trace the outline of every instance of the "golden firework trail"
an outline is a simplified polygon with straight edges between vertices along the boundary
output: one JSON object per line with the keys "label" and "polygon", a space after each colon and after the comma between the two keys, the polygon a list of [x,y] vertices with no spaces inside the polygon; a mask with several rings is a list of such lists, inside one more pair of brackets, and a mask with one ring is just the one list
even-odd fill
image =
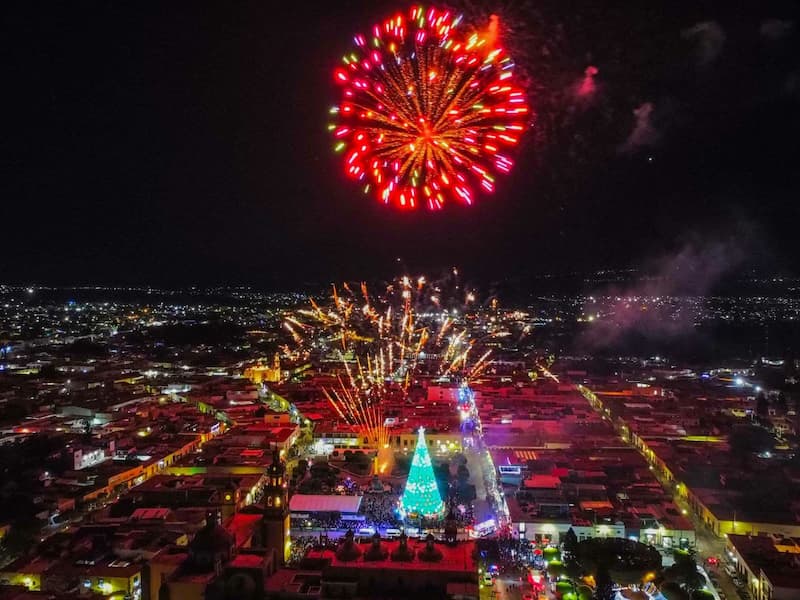
{"label": "golden firework trail", "polygon": [[[331,286],[330,302],[322,305],[311,299],[309,309],[301,309],[286,317],[283,324],[296,344],[321,348],[325,341],[338,345],[338,358],[342,362],[351,390],[361,390],[365,387],[384,387],[387,381],[394,380],[405,391],[424,364],[428,373],[444,376],[454,376],[467,380],[484,372],[489,363],[487,352],[470,366],[470,356],[475,343],[457,321],[441,308],[441,288],[430,284],[425,276],[416,277],[404,276],[387,285],[385,292],[374,296],[364,282],[353,288],[347,284]],[[466,292],[463,303],[465,307],[475,302],[474,292]],[[355,371],[349,365],[355,361]]]}
{"label": "golden firework trail", "polygon": [[330,390],[323,389],[324,394],[329,402],[341,419],[357,427],[361,435],[369,444],[373,444],[378,448],[383,448],[388,445],[388,432],[379,399],[369,399],[365,391],[360,390],[352,385],[348,386],[341,378],[337,377],[338,386]]}

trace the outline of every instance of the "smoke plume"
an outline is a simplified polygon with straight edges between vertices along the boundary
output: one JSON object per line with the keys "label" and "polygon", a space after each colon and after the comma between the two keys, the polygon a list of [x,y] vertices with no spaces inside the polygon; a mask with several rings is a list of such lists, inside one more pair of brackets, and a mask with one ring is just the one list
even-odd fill
{"label": "smoke plume", "polygon": [[[643,272],[648,273],[640,280],[624,287],[616,287],[596,292],[593,300],[588,300],[584,307],[585,314],[593,314],[599,310],[604,311],[581,336],[580,346],[591,350],[609,347],[631,335],[652,339],[668,339],[691,334],[703,310],[702,297],[710,293],[723,278],[743,262],[752,243],[750,234],[740,228],[726,236],[713,239],[697,238],[687,242],[677,251],[653,261]],[[696,298],[698,303],[686,302],[685,298]]]}
{"label": "smoke plume", "polygon": [[782,39],[791,33],[794,27],[794,22],[790,20],[772,19],[768,19],[761,22],[759,29],[760,35],[766,39],[774,41]]}
{"label": "smoke plume", "polygon": [[696,24],[681,31],[683,38],[689,40],[695,44],[695,50],[699,66],[707,66],[716,60],[722,52],[726,37],[724,30],[716,21],[705,21]]}
{"label": "smoke plume", "polygon": [[654,105],[650,102],[645,102],[632,111],[635,118],[635,123],[633,129],[621,148],[621,152],[632,152],[641,147],[655,144],[659,137],[659,133],[652,122],[652,117],[654,110]]}

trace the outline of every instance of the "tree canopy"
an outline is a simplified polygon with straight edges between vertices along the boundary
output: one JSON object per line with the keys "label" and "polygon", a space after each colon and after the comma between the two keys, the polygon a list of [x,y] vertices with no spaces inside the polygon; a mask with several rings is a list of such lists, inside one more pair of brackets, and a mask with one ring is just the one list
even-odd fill
{"label": "tree canopy", "polygon": [[575,554],[575,559],[586,573],[592,573],[597,580],[597,575],[607,569],[614,580],[621,584],[630,583],[640,583],[647,573],[660,571],[662,560],[660,553],[653,547],[631,540],[619,538],[591,538],[578,543]]}

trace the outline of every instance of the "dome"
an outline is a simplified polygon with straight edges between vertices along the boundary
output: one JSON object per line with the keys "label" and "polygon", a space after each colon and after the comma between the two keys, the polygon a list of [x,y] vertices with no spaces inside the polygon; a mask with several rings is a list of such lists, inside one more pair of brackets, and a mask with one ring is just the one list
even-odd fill
{"label": "dome", "polygon": [[437,562],[441,560],[443,556],[442,551],[435,547],[435,539],[433,535],[429,533],[426,537],[426,546],[418,552],[418,559],[427,562]]}
{"label": "dome", "polygon": [[376,561],[385,560],[388,555],[388,551],[381,544],[381,539],[380,535],[377,531],[372,537],[372,542],[370,547],[364,555],[364,560],[371,561]]}
{"label": "dome", "polygon": [[361,556],[361,551],[355,543],[354,540],[354,535],[352,530],[348,530],[338,548],[336,551],[337,558],[342,561],[353,561]]}
{"label": "dome", "polygon": [[392,561],[405,562],[411,562],[414,557],[413,551],[408,548],[407,544],[408,538],[404,530],[401,534],[399,541],[399,546],[392,552],[391,557]]}

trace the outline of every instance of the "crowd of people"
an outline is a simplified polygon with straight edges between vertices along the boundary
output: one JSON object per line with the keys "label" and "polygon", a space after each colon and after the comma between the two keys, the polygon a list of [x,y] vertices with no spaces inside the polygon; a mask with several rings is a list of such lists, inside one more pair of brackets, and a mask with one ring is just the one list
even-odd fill
{"label": "crowd of people", "polygon": [[336,549],[337,540],[331,539],[326,541],[318,535],[307,535],[305,536],[293,536],[288,564],[295,567],[305,556],[308,551],[313,548],[325,548]]}
{"label": "crowd of people", "polygon": [[[342,515],[338,512],[322,513],[313,513],[301,518],[292,518],[291,526],[295,531],[304,530],[310,532],[315,530],[344,531],[351,529],[356,533],[365,528],[370,528],[385,534],[386,529],[403,529],[404,523],[398,512],[398,505],[403,492],[403,485],[373,477],[372,481],[359,480],[348,476],[336,478],[331,484],[330,492],[345,495],[361,494],[361,507],[358,515]],[[461,531],[474,524],[475,514],[472,501],[463,500],[454,493],[449,498],[445,498],[445,516],[455,519]],[[425,519],[412,525],[421,529],[438,528],[442,526],[440,518],[429,522]]]}
{"label": "crowd of people", "polygon": [[515,570],[524,570],[531,567],[539,569],[545,569],[544,559],[541,550],[536,551],[538,547],[529,540],[516,538],[510,535],[506,532],[502,532],[498,537],[498,549],[500,557],[500,562],[505,568],[509,568]]}
{"label": "crowd of people", "polygon": [[460,528],[464,528],[473,525],[475,520],[473,503],[461,503],[457,501],[448,501],[446,505],[446,516],[452,516]]}
{"label": "crowd of people", "polygon": [[[338,530],[343,531],[350,529],[357,531],[363,528],[371,527],[378,531],[384,531],[390,528],[402,529],[404,524],[397,512],[398,495],[390,494],[365,493],[363,497],[361,507],[360,519],[344,518],[338,513],[320,513],[312,514],[306,517],[291,519],[291,527],[296,530]],[[455,505],[449,506],[445,515],[454,517],[460,530],[472,525],[474,519],[472,505]],[[413,525],[425,528],[435,528],[441,525],[441,520],[429,521],[425,520]]]}
{"label": "crowd of people", "polygon": [[292,518],[291,523],[292,528],[301,529],[318,529],[341,530],[352,529],[357,530],[364,527],[372,527],[376,529],[382,529],[399,527],[402,523],[396,512],[398,498],[396,494],[367,492],[362,495],[361,509],[357,519],[351,518],[343,518],[341,514],[335,512],[329,513],[316,513],[303,518]]}
{"label": "crowd of people", "polygon": [[366,517],[365,524],[376,528],[395,528],[402,524],[397,512],[398,496],[392,493],[365,493],[362,498],[361,511]]}
{"label": "crowd of people", "polygon": [[321,529],[334,530],[360,527],[360,521],[355,521],[343,519],[339,513],[322,513],[317,513],[301,518],[291,518],[290,525],[293,529]]}

